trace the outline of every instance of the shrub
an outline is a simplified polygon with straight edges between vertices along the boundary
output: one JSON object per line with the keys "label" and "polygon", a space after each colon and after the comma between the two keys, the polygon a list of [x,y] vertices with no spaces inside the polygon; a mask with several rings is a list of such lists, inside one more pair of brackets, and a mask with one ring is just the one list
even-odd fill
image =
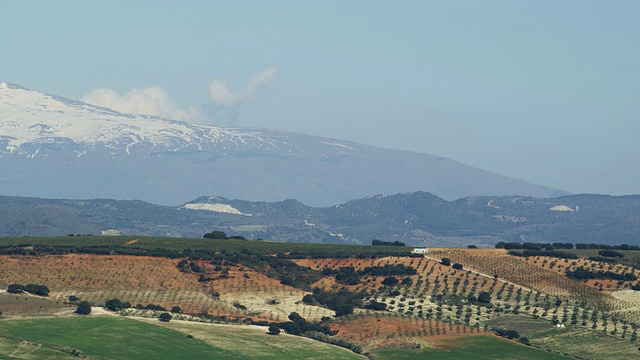
{"label": "shrub", "polygon": [[228,239],[228,236],[222,231],[212,231],[212,232],[204,234],[203,238],[212,239]]}
{"label": "shrub", "polygon": [[172,319],[172,315],[169,313],[165,312],[161,314],[160,313],[159,320],[163,322],[168,322]]}
{"label": "shrub", "polygon": [[202,271],[201,267],[196,263],[192,261],[189,264],[189,266],[192,272],[198,273]]}
{"label": "shrub", "polygon": [[399,282],[397,278],[393,277],[386,277],[382,282],[383,285],[388,286],[396,286]]}
{"label": "shrub", "polygon": [[112,311],[118,311],[123,309],[124,308],[123,304],[120,299],[115,298],[117,299],[111,299],[106,301],[105,304],[105,309]]}
{"label": "shrub", "polygon": [[24,291],[29,292],[29,293],[41,296],[48,296],[50,290],[47,286],[43,285],[31,284],[26,284],[28,285],[24,286]]}
{"label": "shrub", "polygon": [[87,301],[83,301],[79,303],[75,313],[81,315],[87,315],[91,313],[91,306],[89,302]]}
{"label": "shrub", "polygon": [[280,329],[277,325],[273,324],[269,326],[268,331],[267,333],[270,335],[279,335],[280,333]]}
{"label": "shrub", "polygon": [[374,300],[371,300],[368,304],[364,306],[365,309],[380,310],[386,310],[387,305],[383,302],[379,302]]}
{"label": "shrub", "polygon": [[485,291],[482,291],[478,296],[478,302],[483,303],[490,303],[491,299],[491,297],[489,293]]}
{"label": "shrub", "polygon": [[22,293],[24,290],[24,286],[19,284],[10,284],[8,287],[7,292],[10,293],[15,294]]}
{"label": "shrub", "polygon": [[313,295],[311,294],[307,294],[303,297],[302,302],[308,305],[312,305],[315,304],[315,300]]}

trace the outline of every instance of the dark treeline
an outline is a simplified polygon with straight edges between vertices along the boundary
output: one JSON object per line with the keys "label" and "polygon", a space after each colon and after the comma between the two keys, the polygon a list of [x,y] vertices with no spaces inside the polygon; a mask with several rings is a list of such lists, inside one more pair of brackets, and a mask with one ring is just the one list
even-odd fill
{"label": "dark treeline", "polygon": [[547,250],[564,249],[571,250],[569,249],[590,250],[640,250],[640,246],[624,244],[618,245],[575,243],[575,247],[573,243],[561,243],[557,242],[551,243],[535,243],[525,242],[521,243],[517,242],[499,242],[495,244],[495,248],[511,250],[514,249],[518,250],[522,249],[529,250]]}
{"label": "dark treeline", "polygon": [[495,248],[500,249],[505,249],[509,250],[514,249],[537,250],[544,250],[567,249],[573,249],[574,245],[571,243],[532,243],[526,242],[522,243],[516,242],[499,242],[495,244]]}
{"label": "dark treeline", "polygon": [[600,256],[604,257],[615,258],[615,257],[619,258],[623,258],[624,256],[625,255],[617,251],[611,250],[600,250],[599,253]]}
{"label": "dark treeline", "polygon": [[599,250],[640,250],[640,246],[624,244],[618,245],[595,244],[576,243],[576,249],[586,250],[584,249]]}
{"label": "dark treeline", "polygon": [[563,251],[551,250],[525,250],[521,252],[512,250],[507,253],[513,256],[528,257],[537,256],[544,256],[560,258],[565,259],[578,259],[579,257],[575,254]]}
{"label": "dark treeline", "polygon": [[25,285],[17,284],[10,284],[6,292],[16,294],[26,292],[36,295],[43,296],[48,296],[50,290],[46,285],[30,284]]}
{"label": "dark treeline", "polygon": [[594,261],[609,263],[615,263],[617,262],[616,259],[608,257],[596,256],[592,256],[594,257],[590,257],[587,259]]}
{"label": "dark treeline", "polygon": [[[49,255],[84,254],[99,255],[120,255],[143,256],[162,257],[176,259],[184,256],[181,252],[177,251],[158,248],[152,250],[132,247],[112,246],[106,245],[84,246],[80,246],[60,245],[52,246],[37,244],[35,245],[22,244],[15,246],[10,245],[6,246],[0,246],[0,254],[5,255],[28,255],[32,256]],[[207,256],[207,253],[212,254],[215,252],[204,250],[197,250],[205,256]]]}
{"label": "dark treeline", "polygon": [[405,246],[407,245],[403,242],[395,241],[391,242],[379,240],[376,239],[372,241],[372,245],[375,246]]}
{"label": "dark treeline", "polygon": [[628,273],[620,274],[609,271],[592,271],[581,266],[577,268],[573,271],[567,270],[566,273],[567,276],[575,280],[602,279],[607,279],[627,281],[633,281],[637,280],[637,276],[632,273]]}

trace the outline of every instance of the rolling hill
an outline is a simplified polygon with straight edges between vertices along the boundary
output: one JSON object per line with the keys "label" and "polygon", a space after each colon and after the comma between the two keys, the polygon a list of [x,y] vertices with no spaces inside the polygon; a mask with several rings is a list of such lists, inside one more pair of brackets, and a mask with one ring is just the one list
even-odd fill
{"label": "rolling hill", "polygon": [[156,205],[141,201],[97,199],[89,200],[58,200],[0,196],[0,236],[45,236],[73,234],[99,234],[110,229],[112,234],[199,237],[213,230],[222,230],[231,235],[298,242],[369,244],[375,239],[405,242],[410,245],[463,247],[470,244],[488,248],[500,241],[554,242],[627,244],[640,245],[640,196],[575,195],[542,199],[527,197],[471,197],[449,202],[425,191],[413,193],[369,197],[329,207],[311,207],[294,200],[275,202],[255,202],[206,196],[198,198],[178,207]]}

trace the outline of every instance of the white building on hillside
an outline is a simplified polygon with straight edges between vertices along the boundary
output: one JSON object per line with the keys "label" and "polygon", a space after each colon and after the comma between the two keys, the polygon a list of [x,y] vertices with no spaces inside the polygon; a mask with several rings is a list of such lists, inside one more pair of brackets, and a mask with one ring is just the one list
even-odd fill
{"label": "white building on hillside", "polygon": [[428,252],[428,247],[415,247],[412,251],[412,253],[417,254],[427,254]]}

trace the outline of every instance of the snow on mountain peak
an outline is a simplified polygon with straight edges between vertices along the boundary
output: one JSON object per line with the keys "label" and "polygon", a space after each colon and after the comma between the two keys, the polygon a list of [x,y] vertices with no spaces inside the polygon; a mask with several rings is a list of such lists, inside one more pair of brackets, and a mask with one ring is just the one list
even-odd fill
{"label": "snow on mountain peak", "polygon": [[151,116],[124,114],[108,109],[52,95],[44,94],[4,82],[0,82],[0,142],[5,149],[0,148],[0,152],[5,151],[14,152],[27,143],[46,143],[52,140],[67,140],[79,145],[86,146],[101,145],[122,148],[127,152],[133,147],[139,144],[153,147],[157,150],[174,151],[189,148],[200,150],[216,145],[230,146],[244,144],[248,142],[258,143],[262,146],[273,146],[277,141],[270,139],[266,142],[261,132],[199,125]]}

